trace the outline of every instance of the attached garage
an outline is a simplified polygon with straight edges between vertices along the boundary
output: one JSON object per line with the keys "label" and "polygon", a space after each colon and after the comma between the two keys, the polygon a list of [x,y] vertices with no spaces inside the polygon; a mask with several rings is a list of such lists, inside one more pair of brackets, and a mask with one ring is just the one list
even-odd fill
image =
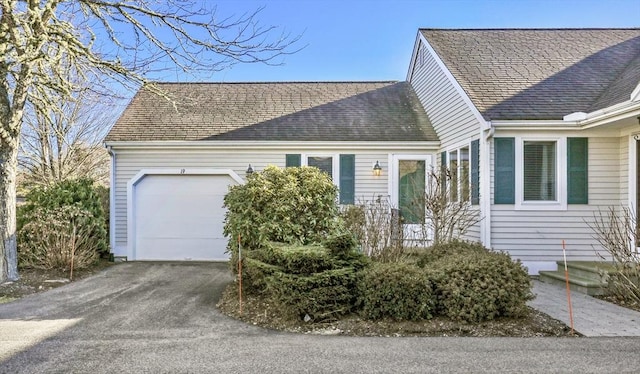
{"label": "attached garage", "polygon": [[372,82],[284,82],[262,83],[157,83],[157,87],[167,95],[159,96],[155,90],[140,89],[106,137],[105,143],[111,155],[110,244],[113,255],[119,260],[166,260],[170,261],[229,260],[225,252],[228,239],[223,237],[223,198],[229,185],[243,183],[251,169],[260,172],[269,165],[284,167],[296,164],[316,166],[329,171],[341,190],[342,203],[391,195],[392,155],[429,155],[438,152],[440,143],[416,94],[408,82],[376,81]]}
{"label": "attached garage", "polygon": [[227,240],[223,234],[224,215],[223,200],[229,186],[242,183],[241,179],[231,170],[143,170],[129,183],[130,205],[130,241],[133,245],[129,257],[132,260],[183,261],[217,261],[228,260],[228,256],[225,252]]}

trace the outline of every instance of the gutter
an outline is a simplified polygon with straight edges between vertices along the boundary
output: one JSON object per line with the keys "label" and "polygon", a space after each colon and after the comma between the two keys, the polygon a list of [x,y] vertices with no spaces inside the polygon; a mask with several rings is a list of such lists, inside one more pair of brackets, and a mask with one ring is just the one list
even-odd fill
{"label": "gutter", "polygon": [[481,159],[481,170],[486,172],[480,172],[480,187],[481,203],[480,207],[481,221],[481,240],[483,245],[487,248],[491,248],[491,189],[490,182],[491,161],[490,154],[491,148],[490,144],[495,132],[495,128],[490,121],[485,121],[486,125],[481,129],[482,148],[480,149]]}
{"label": "gutter", "polygon": [[188,149],[192,150],[197,149],[258,149],[289,150],[312,149],[388,149],[414,150],[437,149],[440,145],[440,141],[423,141],[409,142],[405,141],[383,142],[360,141],[356,142],[351,141],[347,142],[303,142],[255,141],[208,141],[195,140],[191,141],[116,141],[104,143],[108,149],[134,149],[139,150]]}
{"label": "gutter", "polygon": [[112,256],[115,248],[115,190],[116,190],[115,186],[116,154],[112,147],[105,144],[105,148],[106,147],[111,158],[110,179],[110,187],[109,194],[110,198],[109,207],[109,236],[110,250]]}
{"label": "gutter", "polygon": [[492,121],[492,125],[502,130],[521,130],[525,129],[546,130],[558,131],[565,130],[586,130],[620,120],[640,115],[640,102],[636,101],[628,101],[589,113],[581,112],[575,112],[564,116],[562,120],[498,120]]}
{"label": "gutter", "polygon": [[630,116],[635,116],[640,115],[640,102],[634,101],[628,101],[586,114],[584,119],[578,122],[581,124],[584,129],[591,128],[601,125],[604,122],[609,122],[626,118]]}

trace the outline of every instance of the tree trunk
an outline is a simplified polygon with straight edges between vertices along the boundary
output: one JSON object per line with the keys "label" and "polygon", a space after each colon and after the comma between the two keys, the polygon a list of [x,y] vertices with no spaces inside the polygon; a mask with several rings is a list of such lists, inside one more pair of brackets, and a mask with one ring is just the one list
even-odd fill
{"label": "tree trunk", "polygon": [[17,156],[18,152],[17,147],[10,147],[5,144],[0,149],[0,228],[2,231],[2,237],[0,241],[0,281],[8,280],[13,281],[18,280],[17,261],[16,218],[16,174]]}

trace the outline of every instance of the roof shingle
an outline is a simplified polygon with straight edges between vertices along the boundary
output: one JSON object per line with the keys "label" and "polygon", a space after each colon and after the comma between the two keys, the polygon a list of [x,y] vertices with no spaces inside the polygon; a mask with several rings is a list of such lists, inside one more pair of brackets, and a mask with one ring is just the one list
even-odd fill
{"label": "roof shingle", "polygon": [[565,115],[575,112],[589,112],[628,100],[632,91],[640,82],[640,29],[495,29],[449,30],[420,29],[421,32],[482,114],[488,120],[528,120],[562,119]]}
{"label": "roof shingle", "polygon": [[424,110],[410,85],[405,82],[305,82],[283,83],[159,83],[158,87],[166,92],[175,104],[143,88],[137,93],[107,136],[106,142],[127,141],[180,140],[247,140],[314,141],[437,141],[437,137]]}

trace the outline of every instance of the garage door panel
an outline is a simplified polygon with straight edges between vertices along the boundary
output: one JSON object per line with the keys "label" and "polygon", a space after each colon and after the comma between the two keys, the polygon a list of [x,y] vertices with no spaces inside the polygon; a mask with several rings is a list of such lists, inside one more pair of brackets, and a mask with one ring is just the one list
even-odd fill
{"label": "garage door panel", "polygon": [[229,185],[237,183],[227,175],[148,175],[138,182],[134,195],[135,219],[135,250],[134,259],[139,260],[225,260],[229,257],[225,252],[227,240],[222,234],[225,211],[223,207],[223,200]]}
{"label": "garage door panel", "polygon": [[222,231],[212,228],[219,226],[219,221],[209,220],[210,221],[198,220],[193,221],[189,220],[179,223],[174,220],[170,220],[162,221],[158,220],[152,223],[143,224],[138,228],[138,232],[143,232],[137,236],[143,238],[155,237],[156,238],[187,238],[191,237],[210,238],[223,238]]}
{"label": "garage door panel", "polygon": [[180,238],[140,238],[139,242],[140,248],[140,255],[144,257],[137,260],[179,261],[223,261],[228,260],[228,255],[218,249],[225,249],[227,241],[225,238],[213,240],[210,238],[190,238],[186,239]]}
{"label": "garage door panel", "polygon": [[[138,192],[146,194],[150,191],[154,194],[167,195],[171,195],[176,192],[176,188],[179,183],[179,188],[183,191],[189,191],[192,193],[207,195],[210,193],[220,195],[225,195],[227,191],[229,183],[236,183],[229,176],[225,175],[147,175],[138,184],[136,188]],[[217,182],[207,184],[206,189],[203,189],[204,180],[217,180]],[[221,179],[227,181],[227,184],[220,183]],[[149,184],[149,181],[154,181],[153,185]],[[154,182],[160,182],[159,184]]]}

